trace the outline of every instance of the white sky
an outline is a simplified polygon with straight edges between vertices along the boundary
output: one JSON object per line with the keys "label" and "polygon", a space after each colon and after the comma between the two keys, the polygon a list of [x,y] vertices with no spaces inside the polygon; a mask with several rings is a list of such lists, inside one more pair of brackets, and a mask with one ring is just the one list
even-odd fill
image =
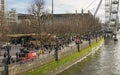
{"label": "white sky", "polygon": [[[75,9],[76,11],[77,9],[78,13],[81,13],[81,11],[82,8],[87,10],[85,10],[86,13],[89,9],[92,13],[93,15],[95,11],[100,1],[101,0],[54,0],[54,13],[75,13]],[[101,20],[104,20],[104,11],[105,13],[104,5],[105,7],[104,2],[105,4],[104,0],[103,0],[102,4],[96,16],[100,17]],[[50,11],[51,11],[51,1],[53,0],[46,0],[46,6],[47,4],[46,8]],[[92,5],[89,4],[93,3],[92,4]]]}
{"label": "white sky", "polygon": [[[78,13],[81,13],[82,8],[87,10],[85,11],[86,13],[89,9],[92,13],[93,15],[95,11],[100,1],[101,0],[54,0],[54,13],[75,13],[75,9],[76,11],[77,9]],[[8,0],[8,9],[12,8],[16,8],[17,12],[20,13],[27,13],[27,9],[29,6],[32,0]],[[104,1],[106,0],[103,0],[102,4],[96,16],[99,17],[103,22],[105,18],[104,14],[105,15],[105,14],[104,11],[105,13],[105,9],[104,5],[105,7],[105,2]],[[51,12],[52,4],[52,0],[45,0],[45,5],[46,11],[47,9],[50,13]],[[92,4],[92,5],[89,4],[93,3]]]}

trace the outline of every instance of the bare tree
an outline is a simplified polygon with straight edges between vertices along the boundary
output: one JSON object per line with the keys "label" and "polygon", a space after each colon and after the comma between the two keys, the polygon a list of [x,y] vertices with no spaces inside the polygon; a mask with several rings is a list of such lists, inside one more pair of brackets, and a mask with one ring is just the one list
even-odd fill
{"label": "bare tree", "polygon": [[32,4],[31,5],[29,9],[28,7],[28,12],[33,15],[35,19],[35,24],[37,25],[32,25],[36,28],[38,29],[35,29],[39,31],[37,31],[40,36],[39,38],[40,39],[41,47],[42,51],[43,49],[42,50],[43,46],[42,34],[41,36],[43,23],[44,22],[42,18],[43,13],[44,9],[45,2],[43,1],[45,0],[33,0]]}
{"label": "bare tree", "polygon": [[[1,10],[0,13],[0,41],[7,41],[7,36],[6,35],[9,29],[7,25],[7,21],[5,16],[3,12]],[[1,38],[1,36],[2,36],[2,37]]]}
{"label": "bare tree", "polygon": [[2,12],[0,12],[0,32],[3,34],[4,33],[5,21],[4,13]]}

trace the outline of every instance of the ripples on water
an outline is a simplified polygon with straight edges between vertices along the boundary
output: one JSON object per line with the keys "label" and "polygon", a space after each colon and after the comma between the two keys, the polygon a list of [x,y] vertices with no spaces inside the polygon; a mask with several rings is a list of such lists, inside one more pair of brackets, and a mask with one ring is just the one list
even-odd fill
{"label": "ripples on water", "polygon": [[83,61],[73,66],[59,74],[57,75],[120,75],[120,34],[118,37],[118,42],[115,42],[111,39],[106,39],[104,43],[104,46],[94,55],[89,57]]}

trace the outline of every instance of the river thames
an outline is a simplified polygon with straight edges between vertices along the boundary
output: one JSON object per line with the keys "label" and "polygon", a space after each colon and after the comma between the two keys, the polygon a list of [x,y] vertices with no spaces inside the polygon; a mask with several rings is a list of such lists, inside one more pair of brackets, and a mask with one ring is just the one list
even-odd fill
{"label": "river thames", "polygon": [[81,62],[76,64],[77,65],[74,65],[68,69],[56,75],[120,75],[120,33],[118,36],[118,41],[116,42],[111,39],[105,39],[105,41],[103,47],[99,50],[93,55],[88,57],[88,58]]}

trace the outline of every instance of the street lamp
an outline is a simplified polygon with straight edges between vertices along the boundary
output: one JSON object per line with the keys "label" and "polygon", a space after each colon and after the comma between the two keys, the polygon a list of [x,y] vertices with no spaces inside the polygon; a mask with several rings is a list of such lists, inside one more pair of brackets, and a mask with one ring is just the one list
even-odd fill
{"label": "street lamp", "polygon": [[53,16],[54,6],[54,1],[52,0],[52,14]]}
{"label": "street lamp", "polygon": [[80,45],[79,36],[77,36],[75,40],[75,42],[77,46],[78,52],[80,52],[80,47],[79,43]]}
{"label": "street lamp", "polygon": [[52,17],[51,28],[51,33],[53,33],[53,29],[54,21],[54,14],[53,16],[54,12],[54,0],[52,0]]}
{"label": "street lamp", "polygon": [[97,43],[97,30],[95,33],[96,41]]}
{"label": "street lamp", "polygon": [[7,52],[4,57],[5,63],[4,61],[5,65],[4,68],[5,66],[5,75],[9,75],[8,66],[10,63],[11,56],[10,55],[10,49],[11,47],[7,45],[5,48],[5,49]]}
{"label": "street lamp", "polygon": [[91,32],[88,32],[88,36],[89,46],[91,46]]}
{"label": "street lamp", "polygon": [[59,48],[58,43],[58,39],[56,37],[56,41],[55,50],[54,57],[55,55],[55,61],[58,61],[58,46]]}
{"label": "street lamp", "polygon": [[[55,57],[55,61],[58,61],[58,39],[56,38],[55,42],[56,42],[54,55]],[[54,0],[52,0],[52,20],[51,29],[51,33],[53,33],[53,29],[54,21],[54,14],[53,16],[54,12]]]}
{"label": "street lamp", "polygon": [[79,40],[77,44],[78,52],[80,52],[80,42]]}

